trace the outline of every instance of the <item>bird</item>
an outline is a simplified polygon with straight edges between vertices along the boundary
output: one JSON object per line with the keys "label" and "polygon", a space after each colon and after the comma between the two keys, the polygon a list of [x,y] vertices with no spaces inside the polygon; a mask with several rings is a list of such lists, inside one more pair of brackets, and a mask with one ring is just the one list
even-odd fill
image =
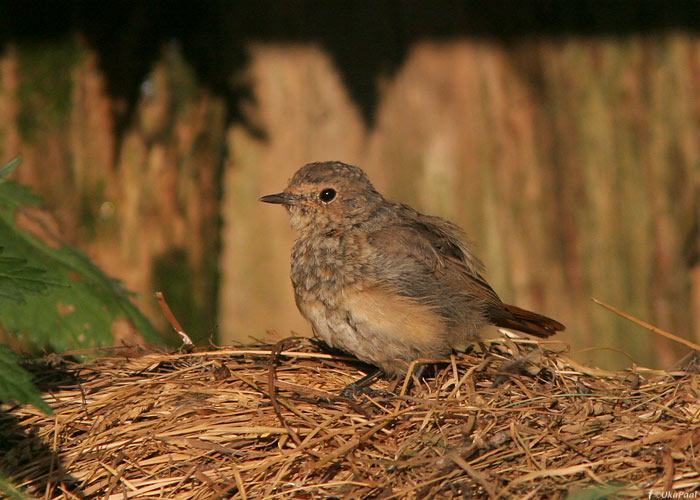
{"label": "bird", "polygon": [[460,227],[440,217],[423,214],[405,204],[389,200],[377,191],[362,168],[337,161],[308,163],[296,171],[282,192],[261,197],[259,201],[284,206],[289,213],[291,226],[298,234],[292,250],[290,275],[298,310],[311,324],[314,335],[328,345],[375,367],[374,371],[351,385],[353,390],[363,387],[382,375],[389,377],[404,376],[412,362],[419,359],[445,359],[452,352],[479,340],[483,327],[490,324],[545,338],[565,329],[563,324],[553,319],[503,302],[484,278],[484,266],[474,252],[472,244]]}

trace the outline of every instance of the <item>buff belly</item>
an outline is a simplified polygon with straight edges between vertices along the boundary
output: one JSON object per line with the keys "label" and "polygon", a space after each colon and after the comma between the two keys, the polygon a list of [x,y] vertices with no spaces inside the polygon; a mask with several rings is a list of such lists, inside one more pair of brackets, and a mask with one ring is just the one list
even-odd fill
{"label": "buff belly", "polygon": [[450,352],[443,318],[431,307],[418,303],[414,299],[378,289],[358,289],[354,287],[345,287],[341,293],[341,299],[330,303],[317,300],[305,300],[297,294],[297,304],[302,314],[310,321],[317,336],[332,347],[340,349],[363,361],[379,367],[389,375],[396,376],[405,374],[410,362],[419,358],[443,358]]}

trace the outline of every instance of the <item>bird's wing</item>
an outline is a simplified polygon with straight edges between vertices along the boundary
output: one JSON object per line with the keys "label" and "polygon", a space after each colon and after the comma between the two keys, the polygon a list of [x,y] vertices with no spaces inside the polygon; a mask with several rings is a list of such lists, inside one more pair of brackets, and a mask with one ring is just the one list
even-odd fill
{"label": "bird's wing", "polygon": [[446,220],[439,217],[424,215],[405,205],[398,205],[402,216],[402,220],[406,226],[420,234],[437,253],[440,259],[449,260],[454,260],[462,264],[468,271],[478,275],[484,269],[484,265],[473,252],[471,243],[462,229]]}
{"label": "bird's wing", "polygon": [[440,218],[423,215],[404,205],[396,205],[401,215],[394,224],[384,228],[371,236],[370,243],[379,254],[384,254],[384,258],[376,261],[379,265],[374,271],[388,285],[404,295],[415,297],[425,302],[435,302],[442,306],[462,311],[468,303],[468,309],[478,307],[484,310],[503,307],[501,300],[480,274],[484,266],[473,253],[469,241],[459,227]]}
{"label": "bird's wing", "polygon": [[494,325],[514,329],[540,337],[545,338],[565,329],[564,325],[548,317],[510,305],[504,304],[492,288],[481,275],[484,266],[473,253],[471,245],[465,235],[459,227],[441,218],[423,215],[406,206],[401,206],[406,232],[417,234],[414,238],[403,237],[407,244],[406,249],[409,254],[423,257],[423,261],[435,271],[448,294],[447,299],[457,296],[456,307],[458,311],[467,304],[471,306],[474,301],[482,307],[488,321]]}
{"label": "bird's wing", "polygon": [[486,322],[520,331],[544,338],[564,329],[564,325],[550,318],[517,307],[504,304],[481,274],[483,266],[474,254],[466,237],[459,227],[440,218],[423,215],[404,205],[395,205],[400,214],[393,223],[378,230],[368,238],[373,254],[371,273],[375,276],[375,282],[390,293],[415,298],[420,304],[432,307],[452,325],[455,336],[449,335],[451,346],[462,342],[464,338],[475,338],[479,325]]}

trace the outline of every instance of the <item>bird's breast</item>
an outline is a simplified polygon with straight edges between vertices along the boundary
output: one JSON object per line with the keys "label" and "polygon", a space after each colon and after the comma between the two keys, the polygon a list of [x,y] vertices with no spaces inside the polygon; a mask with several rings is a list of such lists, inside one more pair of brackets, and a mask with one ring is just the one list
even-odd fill
{"label": "bird's breast", "polygon": [[291,277],[295,290],[339,290],[344,286],[357,281],[362,263],[358,243],[355,238],[345,234],[331,236],[314,235],[313,237],[300,238],[296,241],[292,254]]}
{"label": "bird's breast", "polygon": [[312,325],[316,334],[329,344],[339,347],[334,339],[337,335],[348,336],[350,327],[347,323],[347,301],[345,294],[349,288],[361,287],[363,279],[361,275],[362,257],[358,249],[361,244],[351,235],[344,234],[331,236],[300,237],[294,245],[290,277],[294,288],[296,304],[301,313]]}

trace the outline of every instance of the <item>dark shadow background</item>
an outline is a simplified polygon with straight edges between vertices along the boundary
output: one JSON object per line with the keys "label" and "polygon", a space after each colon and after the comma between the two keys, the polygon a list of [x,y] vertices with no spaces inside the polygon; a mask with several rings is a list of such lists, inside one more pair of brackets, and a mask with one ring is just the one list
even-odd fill
{"label": "dark shadow background", "polygon": [[528,38],[546,36],[648,33],[671,30],[700,31],[700,2],[661,0],[633,1],[520,0],[419,2],[410,0],[329,2],[325,1],[282,1],[266,0],[253,2],[218,0],[199,2],[158,0],[145,2],[97,2],[86,0],[44,2],[6,1],[0,3],[0,42],[57,39],[73,33],[82,35],[100,54],[101,67],[107,76],[111,94],[126,99],[127,105],[124,115],[117,118],[120,127],[127,123],[145,76],[159,56],[163,43],[179,43],[188,61],[193,64],[202,82],[217,94],[226,97],[230,119],[241,119],[240,103],[250,97],[245,84],[235,82],[235,75],[246,66],[246,44],[253,41],[317,42],[332,55],[354,100],[359,104],[366,120],[371,124],[377,101],[377,76],[390,76],[400,67],[409,47],[418,40],[427,38],[480,37],[516,44]]}

